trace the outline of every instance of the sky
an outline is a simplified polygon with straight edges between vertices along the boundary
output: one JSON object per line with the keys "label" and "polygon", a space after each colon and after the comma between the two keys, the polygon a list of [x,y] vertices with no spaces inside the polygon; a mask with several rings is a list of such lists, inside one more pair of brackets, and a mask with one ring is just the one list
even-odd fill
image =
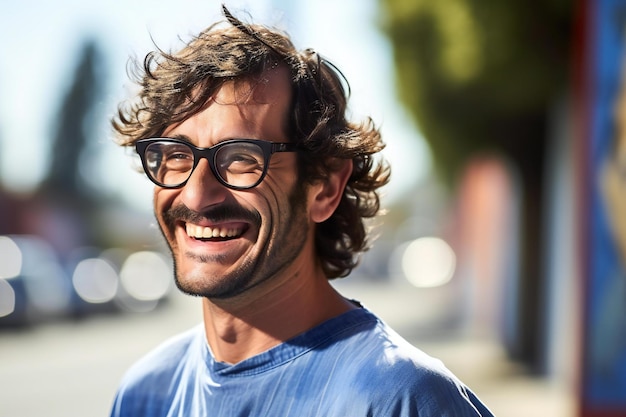
{"label": "sky", "polygon": [[[98,190],[116,196],[139,209],[150,209],[152,185],[141,175],[134,172],[129,154],[114,144],[108,122],[120,101],[130,98],[134,87],[125,74],[130,57],[142,58],[157,45],[165,49],[181,47],[181,42],[220,19],[221,0],[178,0],[174,1],[140,0],[107,1],[63,0],[1,0],[0,5],[0,142],[0,184],[12,191],[27,192],[35,188],[49,167],[48,155],[54,129],[54,117],[76,64],[75,59],[84,38],[88,35],[99,40],[108,64],[104,98],[99,107],[100,114],[93,123],[94,141],[91,157],[84,160],[84,169]],[[352,90],[350,112],[358,120],[370,115],[380,127],[387,146],[383,154],[392,166],[392,180],[385,190],[387,202],[402,196],[430,172],[430,158],[427,148],[417,128],[397,101],[393,77],[392,54],[387,41],[376,26],[378,13],[376,0],[319,0],[315,2],[297,2],[289,0],[226,0],[225,4],[239,17],[285,30],[291,35],[298,49],[311,47],[338,66],[348,79]]]}

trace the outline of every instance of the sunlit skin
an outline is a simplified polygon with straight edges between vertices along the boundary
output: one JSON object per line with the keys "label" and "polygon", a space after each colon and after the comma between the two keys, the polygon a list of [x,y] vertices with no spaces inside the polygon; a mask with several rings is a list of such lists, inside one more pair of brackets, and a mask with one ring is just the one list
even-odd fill
{"label": "sunlit skin", "polygon": [[[174,258],[177,284],[185,292],[202,296],[205,328],[208,342],[217,360],[235,363],[259,353],[353,307],[332,288],[316,260],[314,246],[314,227],[331,216],[338,204],[352,167],[349,160],[326,181],[313,184],[303,189],[297,185],[297,154],[289,152],[273,154],[267,175],[260,185],[250,190],[232,190],[220,184],[213,175],[206,160],[201,160],[186,185],[179,189],[155,188],[154,201],[156,217]],[[291,92],[287,70],[280,67],[267,71],[262,82],[253,84],[245,82],[225,84],[203,110],[180,123],[168,127],[162,136],[184,139],[199,147],[209,147],[227,139],[244,138],[289,142],[286,131]],[[193,237],[207,228],[223,231],[227,236],[215,239],[200,239]]]}

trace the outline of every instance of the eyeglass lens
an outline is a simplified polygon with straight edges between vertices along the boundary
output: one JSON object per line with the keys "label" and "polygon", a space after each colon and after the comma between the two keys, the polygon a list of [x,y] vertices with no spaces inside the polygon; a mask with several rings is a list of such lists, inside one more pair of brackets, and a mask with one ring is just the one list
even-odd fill
{"label": "eyeglass lens", "polygon": [[[262,148],[254,143],[242,142],[220,144],[214,149],[213,158],[209,161],[214,173],[218,176],[221,181],[230,186],[245,188],[255,186],[263,175],[265,167],[265,155]],[[190,147],[182,143],[159,141],[150,144],[145,150],[146,168],[147,173],[157,182],[166,186],[178,186],[188,180],[196,164],[194,151]]]}

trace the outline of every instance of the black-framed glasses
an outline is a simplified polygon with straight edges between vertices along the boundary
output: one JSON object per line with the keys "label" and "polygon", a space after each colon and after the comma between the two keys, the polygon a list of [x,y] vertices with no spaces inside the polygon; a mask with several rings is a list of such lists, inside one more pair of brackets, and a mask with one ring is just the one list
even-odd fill
{"label": "black-framed glasses", "polygon": [[296,145],[291,143],[282,143],[251,139],[234,139],[225,141],[208,148],[199,148],[186,141],[172,138],[150,138],[137,141],[135,147],[141,159],[144,170],[151,181],[160,187],[169,188],[180,188],[186,184],[199,162],[203,158],[207,159],[211,170],[220,183],[229,188],[237,190],[248,189],[255,187],[261,183],[267,173],[269,162],[272,154],[279,152],[292,152],[296,150]]}

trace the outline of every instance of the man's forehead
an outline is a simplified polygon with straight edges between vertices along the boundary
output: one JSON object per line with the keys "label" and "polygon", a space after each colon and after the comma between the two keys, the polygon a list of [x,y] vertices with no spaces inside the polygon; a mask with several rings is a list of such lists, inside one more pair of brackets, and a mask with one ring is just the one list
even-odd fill
{"label": "man's forehead", "polygon": [[[258,78],[246,77],[229,80],[220,85],[216,92],[211,96],[200,111],[165,127],[162,135],[167,135],[192,118],[198,118],[206,123],[207,118],[214,118],[210,124],[212,128],[217,129],[215,122],[233,128],[233,113],[237,115],[238,123],[250,124],[251,126],[272,125],[281,126],[281,132],[284,133],[287,123],[292,94],[290,74],[287,68],[279,66],[266,71]],[[270,132],[272,137],[279,137],[279,132]],[[231,111],[236,109],[235,113]]]}
{"label": "man's forehead", "polygon": [[255,105],[274,104],[290,100],[292,92],[289,70],[283,66],[279,66],[265,71],[259,77],[253,78],[249,77],[226,81],[221,86],[212,98],[212,101],[220,104]]}

